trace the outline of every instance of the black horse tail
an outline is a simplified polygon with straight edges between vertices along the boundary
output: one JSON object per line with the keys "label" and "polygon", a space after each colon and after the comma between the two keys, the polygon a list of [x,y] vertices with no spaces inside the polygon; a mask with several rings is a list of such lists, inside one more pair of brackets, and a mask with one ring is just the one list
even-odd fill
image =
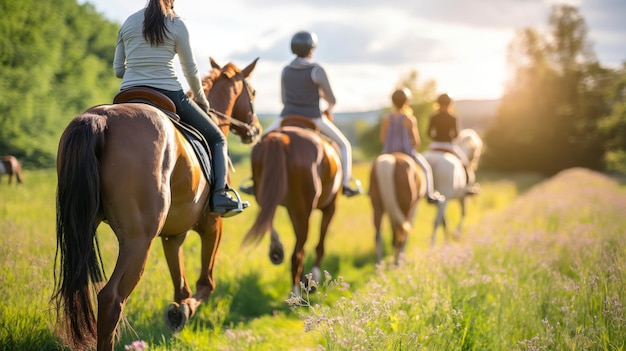
{"label": "black horse tail", "polygon": [[263,237],[265,233],[271,229],[273,220],[277,207],[281,204],[287,193],[288,182],[287,167],[287,146],[289,143],[288,136],[280,133],[270,133],[265,136],[262,141],[253,148],[252,155],[252,159],[261,159],[262,164],[259,184],[255,183],[256,193],[256,200],[259,205],[260,210],[254,223],[245,236],[243,243],[247,244],[251,242],[258,243]]}
{"label": "black horse tail", "polygon": [[52,297],[57,313],[57,323],[63,333],[64,338],[73,348],[82,349],[92,346],[97,339],[97,331],[93,300],[96,293],[94,284],[104,281],[104,275],[96,233],[96,229],[99,223],[98,214],[100,207],[100,191],[99,156],[103,148],[106,123],[105,117],[85,112],[72,120],[61,137],[57,157],[57,169],[58,181],[56,197],[56,223],[57,245],[55,260],[55,290]]}

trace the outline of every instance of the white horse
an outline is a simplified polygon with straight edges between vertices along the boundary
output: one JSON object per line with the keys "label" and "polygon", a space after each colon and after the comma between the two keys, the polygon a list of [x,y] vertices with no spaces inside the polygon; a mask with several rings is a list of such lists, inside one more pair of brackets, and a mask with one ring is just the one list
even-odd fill
{"label": "white horse", "polygon": [[[423,153],[433,169],[434,186],[437,191],[446,197],[445,201],[439,204],[438,209],[433,228],[431,240],[431,245],[434,245],[437,231],[440,225],[443,226],[446,242],[449,238],[449,234],[446,221],[445,214],[448,202],[454,199],[459,199],[461,210],[461,215],[456,230],[455,236],[461,231],[465,214],[465,203],[467,182],[465,170],[462,161],[453,153],[441,150],[429,150]],[[462,129],[454,142],[466,156],[469,162],[471,168],[476,171],[483,146],[482,140],[473,129]]]}

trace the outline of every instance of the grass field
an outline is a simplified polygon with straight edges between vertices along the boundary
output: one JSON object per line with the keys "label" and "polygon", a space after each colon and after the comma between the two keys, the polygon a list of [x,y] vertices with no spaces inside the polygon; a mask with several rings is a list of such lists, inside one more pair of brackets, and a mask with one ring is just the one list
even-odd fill
{"label": "grass field", "polygon": [[[269,263],[267,236],[258,247],[240,248],[241,241],[256,213],[254,206],[238,217],[226,220],[226,233],[220,246],[216,266],[217,289],[180,334],[171,336],[161,319],[173,293],[160,242],[155,240],[144,275],[130,298],[125,312],[132,329],[124,329],[117,349],[123,350],[135,341],[145,341],[149,350],[460,350],[623,350],[626,338],[625,301],[626,273],[626,219],[626,189],[617,180],[584,170],[571,170],[540,184],[541,178],[533,175],[478,174],[484,193],[469,201],[465,230],[460,241],[444,245],[441,233],[434,248],[429,245],[435,209],[423,202],[419,207],[406,258],[398,268],[376,263],[369,197],[342,198],[326,242],[326,255],[322,266],[330,277],[299,307],[286,303],[290,289],[289,259],[278,267]],[[26,172],[24,184],[18,188],[0,184],[0,231],[5,239],[0,251],[0,350],[62,350],[51,328],[54,317],[48,304],[53,285],[55,245],[54,220],[55,173],[51,170]],[[116,239],[105,224],[98,229],[107,273],[111,273],[116,255]],[[199,239],[192,233],[184,244],[188,276],[195,282],[199,263]],[[275,221],[289,258],[295,240],[285,212],[280,210]],[[311,265],[320,217],[313,216],[305,270]],[[354,173],[366,183],[370,164],[357,164]],[[247,165],[240,165],[232,183],[236,184],[248,175]],[[452,203],[449,213],[453,224],[458,220],[458,207]]]}

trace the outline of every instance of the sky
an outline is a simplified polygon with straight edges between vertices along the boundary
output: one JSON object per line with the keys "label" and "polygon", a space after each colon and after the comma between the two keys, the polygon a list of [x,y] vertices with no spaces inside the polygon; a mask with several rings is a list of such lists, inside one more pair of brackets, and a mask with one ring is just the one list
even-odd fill
{"label": "sky", "polygon": [[[280,72],[294,57],[290,50],[290,39],[296,31],[305,30],[317,33],[320,42],[312,59],[321,64],[327,73],[337,99],[336,112],[354,112],[376,110],[390,105],[390,96],[399,81],[415,70],[418,74],[418,84],[434,79],[438,93],[445,92],[457,100],[500,98],[510,76],[507,64],[507,52],[517,30],[528,28],[547,31],[550,9],[555,4],[566,3],[577,7],[585,20],[589,31],[587,38],[600,63],[607,67],[617,67],[626,61],[626,0],[446,0],[430,1],[408,0],[235,0],[221,1],[199,0],[175,0],[175,11],[185,20],[191,35],[191,46],[202,76],[209,73],[211,56],[221,65],[232,62],[242,69],[258,57],[259,61],[249,80],[257,92],[255,107],[259,113],[278,113],[282,107],[280,99]],[[81,4],[88,2],[107,19],[121,24],[128,16],[146,5],[146,0],[77,0]],[[180,78],[184,88],[188,87],[177,63]]]}

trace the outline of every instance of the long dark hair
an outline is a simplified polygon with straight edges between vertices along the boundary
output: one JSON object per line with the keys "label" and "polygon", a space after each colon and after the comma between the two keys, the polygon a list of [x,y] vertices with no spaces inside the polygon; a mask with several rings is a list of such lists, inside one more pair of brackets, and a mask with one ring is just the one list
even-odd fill
{"label": "long dark hair", "polygon": [[145,10],[142,34],[146,41],[150,42],[151,46],[157,46],[163,43],[168,32],[165,22],[166,16],[173,20],[175,14],[173,8],[173,0],[149,0]]}

